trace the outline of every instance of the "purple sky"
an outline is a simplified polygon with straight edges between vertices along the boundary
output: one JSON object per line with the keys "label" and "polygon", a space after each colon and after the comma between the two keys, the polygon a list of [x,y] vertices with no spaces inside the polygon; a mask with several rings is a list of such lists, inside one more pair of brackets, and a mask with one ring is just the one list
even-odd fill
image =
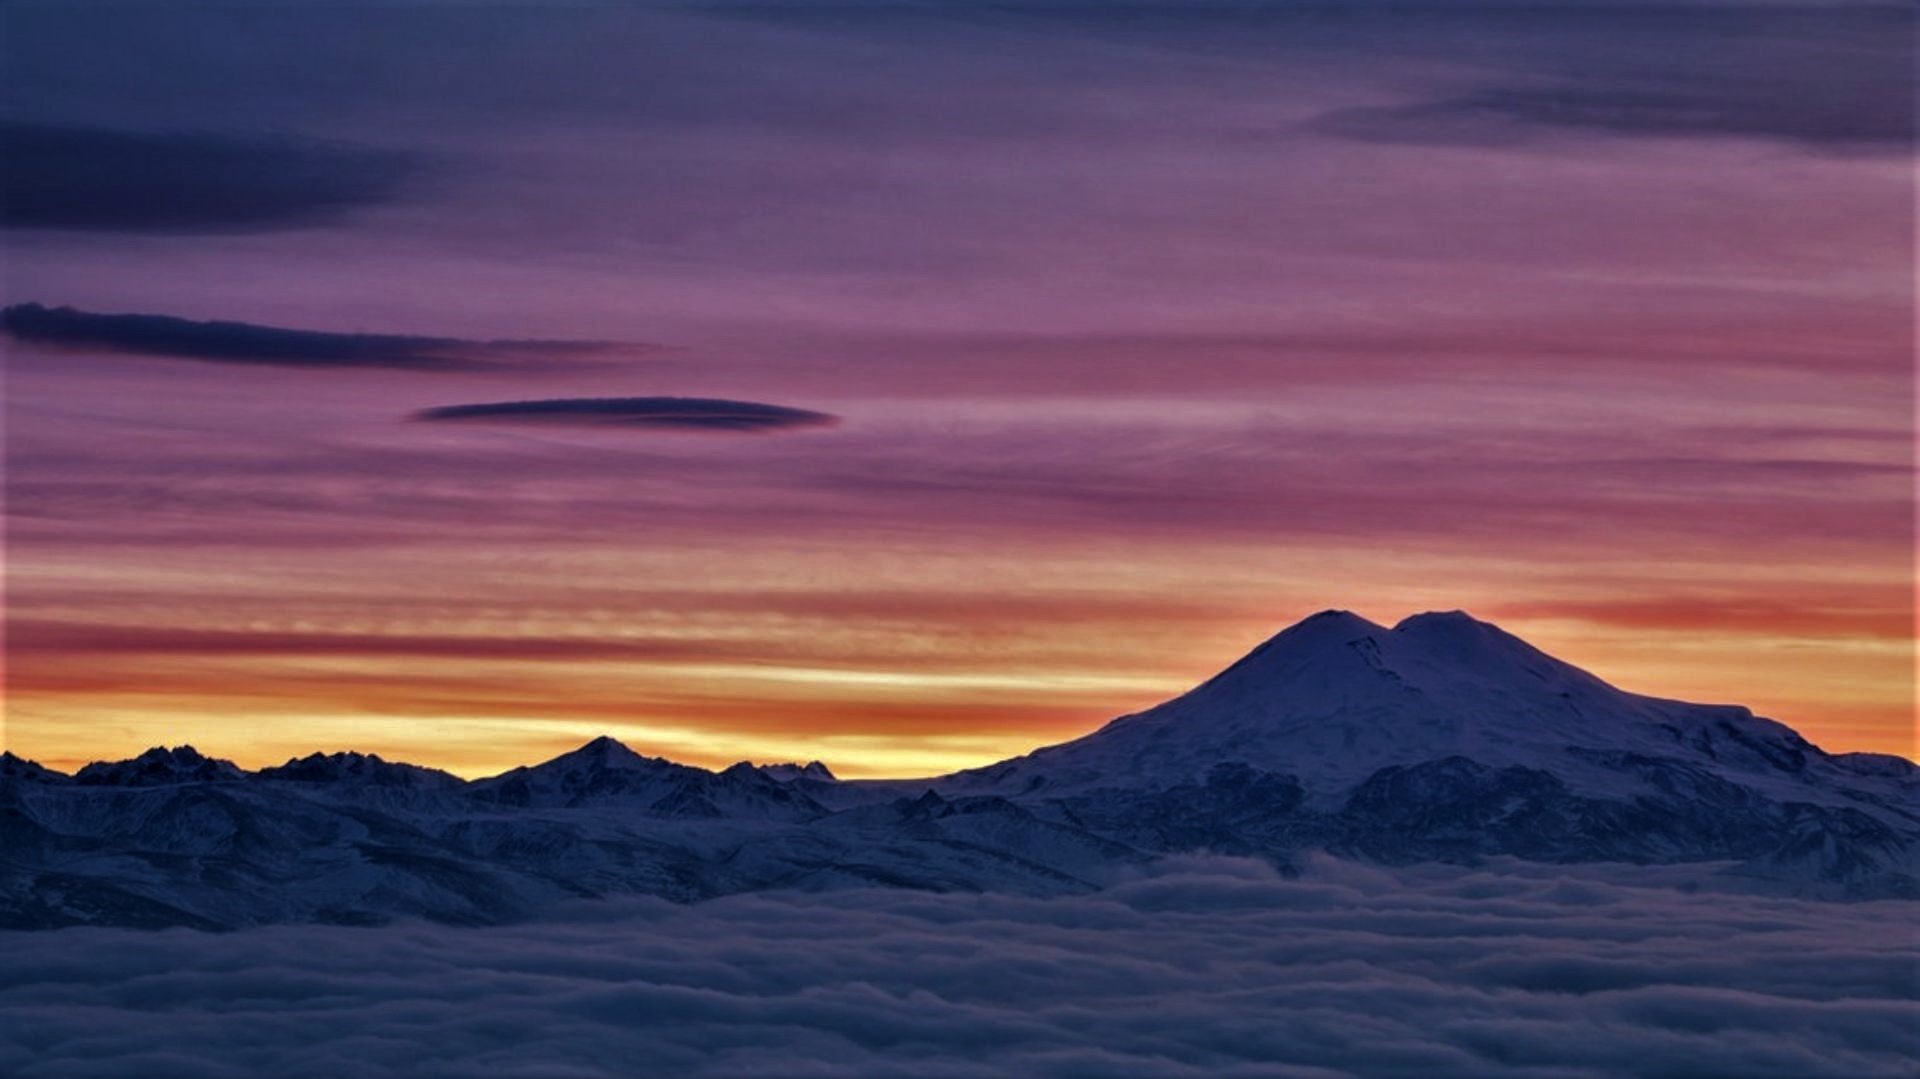
{"label": "purple sky", "polygon": [[[1630,689],[1751,704],[1831,748],[1913,752],[1912,13],[1883,6],[1493,9],[1439,2],[1394,10],[1275,4],[1230,8],[905,6],[649,8],[10,11],[1,117],[11,146],[6,302],[294,329],[263,362],[260,330],[72,319],[40,334],[10,315],[7,398],[8,748],[63,764],[184,740],[250,764],[343,744],[479,773],[603,732],[690,762],[821,757],[844,774],[901,774],[977,764],[1071,735],[1184,688],[1289,621],[1333,605],[1391,622],[1412,609],[1467,607]],[[637,422],[424,421],[427,408],[574,398],[711,398],[833,417],[831,422],[714,423],[657,403]]]}

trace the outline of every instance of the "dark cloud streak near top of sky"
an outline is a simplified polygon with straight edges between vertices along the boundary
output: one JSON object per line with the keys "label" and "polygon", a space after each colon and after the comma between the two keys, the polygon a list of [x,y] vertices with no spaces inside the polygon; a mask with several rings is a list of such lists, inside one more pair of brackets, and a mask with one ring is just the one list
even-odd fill
{"label": "dark cloud streak near top of sky", "polygon": [[1738,138],[1773,141],[1822,152],[1909,153],[1915,144],[1914,79],[1911,12],[1889,8],[1839,7],[1816,10],[1756,7],[1665,9],[1594,10],[1495,17],[1470,23],[1486,34],[1480,82],[1436,89],[1401,105],[1336,109],[1314,125],[1324,133],[1370,141],[1436,145],[1495,145],[1522,142],[1551,131],[1660,138]]}
{"label": "dark cloud streak near top of sky", "polygon": [[1815,149],[1898,153],[1909,151],[1914,144],[1912,108],[1888,99],[1848,108],[1844,102],[1795,99],[1764,100],[1745,95],[1694,94],[1674,89],[1619,90],[1575,84],[1495,85],[1466,95],[1394,107],[1341,109],[1322,118],[1316,126],[1326,133],[1372,141],[1447,145],[1495,145],[1519,142],[1549,128],[1656,137],[1700,136],[1780,140]]}
{"label": "dark cloud streak near top of sky", "polygon": [[588,341],[478,341],[444,337],[294,329],[234,321],[199,321],[154,314],[104,314],[26,302],[0,310],[0,326],[14,339],[40,345],[227,363],[293,366],[350,366],[422,369],[476,367],[489,360],[528,354],[574,354],[635,347]]}
{"label": "dark cloud streak near top of sky", "polygon": [[278,136],[126,131],[42,123],[0,122],[0,159],[5,160],[0,220],[6,227],[139,233],[257,232],[324,224],[354,209],[391,201],[422,163],[414,154]]}

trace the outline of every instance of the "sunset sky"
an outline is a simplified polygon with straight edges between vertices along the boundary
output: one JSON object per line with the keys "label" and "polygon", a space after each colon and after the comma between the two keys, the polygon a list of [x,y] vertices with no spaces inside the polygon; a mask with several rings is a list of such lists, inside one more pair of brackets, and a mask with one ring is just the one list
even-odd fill
{"label": "sunset sky", "polygon": [[[1753,706],[1830,749],[1914,753],[1913,10],[1898,5],[1481,7],[1436,0],[1404,6],[891,5],[478,8],[9,8],[0,51],[0,159],[6,160],[6,749],[62,768],[184,742],[254,767],[318,749],[360,748],[477,776],[551,755],[601,733],[691,764],[821,758],[842,776],[930,774],[1026,752],[1180,692],[1303,615],[1337,606],[1389,624],[1416,610],[1463,608],[1633,691]],[[632,403],[421,414],[460,406],[633,397]]]}

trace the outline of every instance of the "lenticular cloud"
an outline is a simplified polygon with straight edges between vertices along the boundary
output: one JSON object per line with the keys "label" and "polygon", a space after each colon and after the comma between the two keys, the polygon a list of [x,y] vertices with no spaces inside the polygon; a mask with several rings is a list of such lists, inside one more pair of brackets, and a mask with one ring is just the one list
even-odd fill
{"label": "lenticular cloud", "polygon": [[1920,1055],[1915,902],[1839,904],[1690,891],[1684,868],[1622,875],[1507,863],[1494,870],[1380,870],[1322,859],[1292,881],[1253,861],[1192,858],[1094,895],[1052,899],[875,891],[741,896],[683,907],[652,899],[580,906],[558,921],[488,929],[277,927],[226,934],[80,929],[5,936],[0,1072],[10,1075],[1153,1075],[1911,1075]]}

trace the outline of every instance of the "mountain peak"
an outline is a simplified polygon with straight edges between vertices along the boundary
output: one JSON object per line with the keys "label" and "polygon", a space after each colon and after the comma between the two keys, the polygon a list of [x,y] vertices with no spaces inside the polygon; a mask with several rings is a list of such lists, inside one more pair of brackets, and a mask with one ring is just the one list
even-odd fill
{"label": "mountain peak", "polygon": [[1308,646],[1323,643],[1344,644],[1355,639],[1389,632],[1386,628],[1348,610],[1328,609],[1313,614],[1278,633],[1262,646],[1262,650],[1269,645]]}
{"label": "mountain peak", "polygon": [[1384,628],[1349,610],[1329,608],[1307,616],[1288,630],[1310,627],[1323,629],[1371,631],[1379,630]]}
{"label": "mountain peak", "polygon": [[1462,610],[1420,613],[1401,620],[1391,632],[1396,640],[1415,645],[1429,660],[1506,677],[1523,670],[1531,678],[1601,685],[1592,675],[1550,655],[1492,623],[1475,618]]}
{"label": "mountain peak", "polygon": [[1322,662],[1330,655],[1337,655],[1353,642],[1386,635],[1391,631],[1350,611],[1329,609],[1304,618],[1269,638],[1210,680],[1207,685],[1229,684],[1251,679],[1265,681],[1279,676],[1285,671]]}
{"label": "mountain peak", "polygon": [[637,768],[653,762],[611,736],[601,735],[577,748],[546,763],[553,764],[562,762],[608,768]]}
{"label": "mountain peak", "polygon": [[1412,615],[1395,624],[1391,632],[1396,635],[1435,644],[1460,646],[1496,642],[1509,642],[1531,648],[1518,638],[1492,623],[1478,619],[1462,610],[1447,610],[1426,612]]}
{"label": "mountain peak", "polygon": [[46,767],[33,760],[20,757],[10,751],[0,751],[0,778],[21,778],[37,780],[53,780],[64,781],[69,778],[65,774]]}
{"label": "mountain peak", "polygon": [[177,783],[241,779],[245,774],[230,761],[206,757],[189,744],[176,747],[153,746],[134,759],[114,762],[94,762],[80,769],[74,778],[82,784],[147,786]]}
{"label": "mountain peak", "polygon": [[1313,795],[1330,797],[1380,768],[1461,756],[1496,767],[1555,758],[1570,746],[1649,754],[1667,752],[1680,726],[1699,723],[1699,710],[1681,713],[1626,693],[1458,609],[1415,614],[1388,629],[1346,610],[1327,610],[1304,619],[1272,637],[1230,667],[1174,700],[1111,722],[1083,739],[1035,752],[1029,766],[996,771],[1020,784],[1043,762],[1052,784],[1105,784],[1206,776],[1215,764],[1237,762],[1299,778]]}
{"label": "mountain peak", "polygon": [[1479,619],[1462,610],[1428,612],[1412,615],[1395,624],[1391,632],[1396,635],[1436,642],[1500,642],[1521,647],[1531,651],[1537,651],[1523,640],[1491,622]]}
{"label": "mountain peak", "polygon": [[1435,629],[1456,630],[1478,627],[1498,628],[1475,617],[1463,610],[1452,609],[1441,611],[1431,611],[1414,614],[1403,619],[1393,627],[1393,632],[1431,630]]}
{"label": "mountain peak", "polygon": [[325,753],[315,751],[303,758],[292,758],[282,765],[262,768],[256,774],[260,779],[311,782],[355,782],[377,786],[395,786],[425,788],[450,788],[460,785],[458,777],[444,771],[398,762],[388,762],[377,754],[348,751]]}
{"label": "mountain peak", "polygon": [[803,765],[795,762],[774,763],[760,766],[761,772],[780,782],[789,782],[796,779],[804,778],[828,782],[837,782],[837,778],[821,761],[813,760]]}

